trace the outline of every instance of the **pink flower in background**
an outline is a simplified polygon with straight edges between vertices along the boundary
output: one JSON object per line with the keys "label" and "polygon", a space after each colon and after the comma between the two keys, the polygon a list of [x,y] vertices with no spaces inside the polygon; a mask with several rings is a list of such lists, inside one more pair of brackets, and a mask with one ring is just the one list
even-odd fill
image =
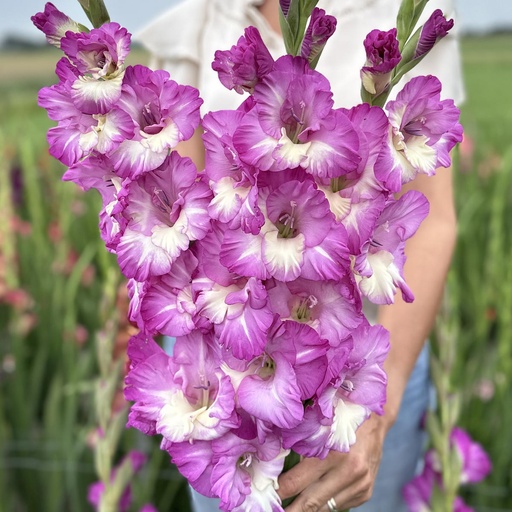
{"label": "pink flower in background", "polygon": [[469,507],[462,499],[462,498],[458,496],[455,498],[454,505],[454,512],[475,512],[473,508]]}
{"label": "pink flower in background", "polygon": [[[479,482],[488,475],[492,467],[489,457],[480,445],[472,440],[468,434],[459,427],[454,427],[450,435],[451,448],[455,450],[460,460],[460,475],[459,468],[456,469],[460,484],[473,484]],[[422,474],[416,477],[403,487],[403,495],[410,512],[431,512],[431,498],[434,485],[438,486],[442,491],[443,485],[443,477],[440,457],[434,449],[429,449],[425,455],[425,465]],[[465,504],[461,497],[456,497],[453,506],[454,512],[473,512],[472,508]]]}
{"label": "pink flower in background", "polygon": [[431,512],[430,502],[435,479],[435,475],[433,469],[426,465],[422,473],[414,478],[408,483],[404,487],[402,492],[405,503],[406,502],[409,512]]}
{"label": "pink flower in background", "polygon": [[473,441],[467,432],[456,426],[452,431],[450,438],[452,444],[460,458],[462,465],[460,480],[461,484],[478,483],[488,475],[492,469],[492,465],[489,457],[480,444]]}
{"label": "pink flower in background", "polygon": [[148,503],[148,504],[143,505],[140,509],[139,512],[158,512],[158,511],[154,505]]}
{"label": "pink flower in background", "polygon": [[[115,482],[117,472],[118,472],[122,465],[127,463],[131,465],[131,469],[132,473],[138,473],[146,461],[146,457],[143,453],[136,451],[130,451],[113,470],[111,476],[111,483]],[[102,497],[105,492],[105,486],[103,482],[96,482],[89,487],[88,492],[87,501],[94,506],[97,511],[102,510],[101,506]],[[127,512],[131,506],[132,500],[131,486],[127,484],[122,493],[119,502],[119,512]]]}

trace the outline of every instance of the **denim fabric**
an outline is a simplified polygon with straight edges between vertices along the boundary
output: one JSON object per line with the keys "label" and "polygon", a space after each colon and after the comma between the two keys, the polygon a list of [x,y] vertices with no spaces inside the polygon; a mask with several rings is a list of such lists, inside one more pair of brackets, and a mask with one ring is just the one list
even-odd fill
{"label": "denim fabric", "polygon": [[401,491],[404,485],[414,477],[421,463],[426,440],[426,433],[421,427],[423,416],[429,406],[430,390],[428,345],[426,345],[420,355],[405,390],[397,420],[386,436],[383,449],[383,455],[379,471],[375,483],[372,499],[363,505],[350,510],[361,512],[407,512],[407,508],[401,496]]}
{"label": "denim fabric", "polygon": [[[430,388],[428,354],[428,346],[426,345],[420,355],[405,390],[399,414],[395,423],[388,433],[384,443],[382,460],[375,484],[372,499],[365,504],[352,510],[359,512],[408,512],[401,495],[402,488],[416,473],[422,458],[423,451],[427,436],[421,426],[422,418],[429,405]],[[218,500],[204,497],[190,488],[193,512],[213,512],[218,511]],[[172,341],[170,341],[165,350],[172,352]]]}

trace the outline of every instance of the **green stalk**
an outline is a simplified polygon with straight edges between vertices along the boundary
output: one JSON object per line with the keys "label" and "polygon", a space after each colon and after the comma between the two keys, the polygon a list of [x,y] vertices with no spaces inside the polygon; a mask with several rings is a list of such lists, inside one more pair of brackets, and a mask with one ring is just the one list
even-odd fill
{"label": "green stalk", "polygon": [[110,22],[110,17],[107,9],[105,5],[103,0],[77,0],[80,4],[88,18],[92,22],[93,27],[97,28],[106,23]]}

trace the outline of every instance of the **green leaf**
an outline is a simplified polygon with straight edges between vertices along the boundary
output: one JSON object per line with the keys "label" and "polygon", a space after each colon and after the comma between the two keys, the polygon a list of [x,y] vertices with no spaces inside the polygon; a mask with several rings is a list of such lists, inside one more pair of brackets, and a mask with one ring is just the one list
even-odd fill
{"label": "green leaf", "polygon": [[280,9],[280,24],[287,53],[295,56],[300,55],[302,43],[306,29],[307,23],[313,9],[319,0],[291,0],[289,8],[288,14],[285,18]]}
{"label": "green leaf", "polygon": [[397,29],[397,37],[399,41],[399,48],[401,52],[412,33],[426,5],[429,0],[402,0],[397,17],[396,25]]}

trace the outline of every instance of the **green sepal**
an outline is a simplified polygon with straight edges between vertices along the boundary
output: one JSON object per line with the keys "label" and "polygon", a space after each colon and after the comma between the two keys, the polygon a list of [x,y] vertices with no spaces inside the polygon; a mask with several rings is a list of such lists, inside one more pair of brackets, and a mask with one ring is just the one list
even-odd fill
{"label": "green sepal", "polygon": [[90,29],[84,25],[83,25],[79,23],[78,22],[78,26],[81,32],[88,33],[90,32]]}
{"label": "green sepal", "polygon": [[393,86],[397,84],[403,76],[406,73],[414,68],[428,53],[428,52],[418,58],[414,58],[415,51],[420,37],[423,26],[420,26],[409,39],[401,52],[402,58],[395,71],[392,81]]}
{"label": "green sepal", "polygon": [[430,505],[431,510],[437,512],[447,512],[445,506],[445,496],[443,492],[435,482],[434,484],[431,496]]}
{"label": "green sepal", "polygon": [[426,5],[429,0],[402,0],[397,17],[396,25],[397,29],[397,37],[399,41],[399,48],[401,52],[414,29]]}
{"label": "green sepal", "polygon": [[444,438],[439,420],[431,411],[427,415],[426,424],[426,428],[428,433],[430,437],[432,446],[438,451],[442,449],[444,442]]}
{"label": "green sepal", "polygon": [[363,103],[367,103],[371,105],[373,105],[374,95],[367,91],[365,87],[362,84],[360,93],[361,97]]}

